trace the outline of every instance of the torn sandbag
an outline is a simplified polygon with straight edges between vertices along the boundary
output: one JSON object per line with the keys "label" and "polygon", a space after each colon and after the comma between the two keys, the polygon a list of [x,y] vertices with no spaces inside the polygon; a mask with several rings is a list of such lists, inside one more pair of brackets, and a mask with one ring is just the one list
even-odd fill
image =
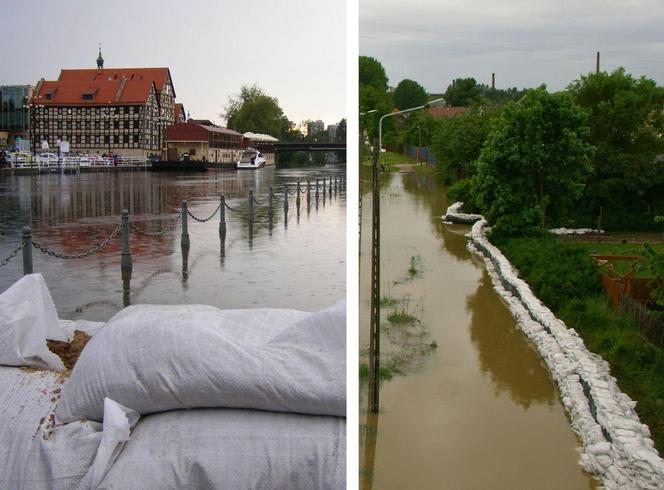
{"label": "torn sandbag", "polygon": [[55,412],[60,422],[68,422],[83,417],[101,421],[105,396],[135,410],[142,415],[176,409],[209,407],[242,408],[321,415],[345,416],[345,301],[333,307],[313,314],[301,314],[299,322],[293,322],[292,310],[263,310],[258,317],[250,310],[228,313],[217,308],[199,305],[162,306],[148,305],[132,306],[117,314],[87,344],[63,389],[62,397]]}
{"label": "torn sandbag", "polygon": [[67,333],[61,328],[53,301],[43,278],[41,274],[37,273],[25,276],[0,295],[0,365],[11,366],[22,366],[45,367],[57,370],[63,370],[64,366],[59,357],[48,350],[46,339],[67,341]]}

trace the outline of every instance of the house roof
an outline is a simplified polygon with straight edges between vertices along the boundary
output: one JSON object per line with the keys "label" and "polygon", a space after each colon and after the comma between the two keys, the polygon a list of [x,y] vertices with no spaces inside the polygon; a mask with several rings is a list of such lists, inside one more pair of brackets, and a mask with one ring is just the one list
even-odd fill
{"label": "house roof", "polygon": [[205,142],[209,141],[209,133],[217,133],[226,134],[234,136],[242,137],[242,134],[227,128],[208,126],[188,122],[186,123],[177,123],[168,127],[164,131],[164,137],[165,141],[198,141]]}
{"label": "house roof", "polygon": [[451,118],[464,113],[468,111],[468,108],[464,107],[456,106],[445,106],[441,107],[433,107],[428,109],[429,113],[432,117],[437,118]]}
{"label": "house roof", "polygon": [[258,142],[275,142],[279,141],[278,139],[266,134],[254,133],[250,132],[246,132],[245,134],[244,132],[244,137],[251,141]]}
{"label": "house roof", "polygon": [[186,121],[186,116],[184,106],[182,103],[175,103],[175,108],[174,106],[175,114],[175,121],[178,121],[181,115]]}
{"label": "house roof", "polygon": [[[159,93],[170,78],[169,68],[114,68],[112,69],[62,69],[57,81],[41,81],[34,90],[32,102],[45,105],[98,105],[145,104],[152,88]],[[92,98],[83,100],[84,95]],[[49,93],[51,98],[46,98]]]}

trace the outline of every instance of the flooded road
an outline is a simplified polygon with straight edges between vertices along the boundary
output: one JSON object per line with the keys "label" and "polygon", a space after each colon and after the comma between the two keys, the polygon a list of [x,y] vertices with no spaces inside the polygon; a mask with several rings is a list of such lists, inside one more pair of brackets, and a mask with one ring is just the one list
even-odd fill
{"label": "flooded road", "polygon": [[[345,295],[345,237],[346,209],[345,192],[323,195],[321,187],[317,207],[313,191],[309,209],[305,194],[301,194],[301,212],[296,213],[295,196],[289,196],[288,220],[285,224],[282,200],[284,182],[294,191],[296,181],[342,175],[345,171],[344,165],[303,169],[277,169],[270,167],[255,171],[233,171],[180,174],[165,172],[106,172],[72,175],[0,176],[0,261],[8,256],[20,242],[22,225],[29,224],[33,227],[33,239],[50,249],[72,255],[86,251],[109,236],[120,220],[121,209],[128,207],[132,223],[141,230],[156,231],[170,228],[183,200],[188,200],[189,210],[198,217],[207,218],[219,204],[219,193],[225,194],[227,203],[238,211],[226,210],[227,236],[222,254],[219,236],[219,215],[204,223],[188,220],[191,247],[185,261],[180,246],[181,224],[157,239],[131,233],[133,272],[128,296],[124,294],[120,268],[120,240],[115,240],[99,253],[84,259],[62,260],[46,256],[33,248],[34,271],[43,274],[54,298],[59,316],[72,319],[107,320],[126,303],[181,304],[201,303],[226,308],[276,307],[315,310],[328,306]],[[22,260],[20,254],[0,269],[0,293],[22,276]],[[253,190],[256,200],[254,225],[250,228],[247,218],[248,190]],[[273,221],[269,220],[267,198],[269,185],[280,195],[274,204]]]}
{"label": "flooded road", "polygon": [[[366,489],[522,489],[587,489],[597,485],[577,464],[579,441],[571,429],[552,379],[494,289],[481,261],[465,249],[468,227],[444,225],[440,218],[448,206],[443,189],[434,178],[410,173],[387,174],[381,190],[381,316],[381,365],[393,370],[381,384],[379,415],[367,414],[367,382],[360,383],[360,454],[361,488]],[[363,195],[362,237],[360,263],[360,336],[361,362],[366,363],[369,339],[370,233],[371,194],[367,191]],[[363,191],[371,190],[368,182],[364,182]]]}

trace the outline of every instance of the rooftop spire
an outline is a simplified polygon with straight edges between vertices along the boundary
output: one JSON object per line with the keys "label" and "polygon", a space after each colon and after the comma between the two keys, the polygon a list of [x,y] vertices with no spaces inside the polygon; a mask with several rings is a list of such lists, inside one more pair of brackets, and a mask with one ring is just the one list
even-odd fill
{"label": "rooftop spire", "polygon": [[99,43],[99,54],[97,60],[97,66],[100,71],[101,69],[102,71],[104,62],[101,51],[101,43]]}

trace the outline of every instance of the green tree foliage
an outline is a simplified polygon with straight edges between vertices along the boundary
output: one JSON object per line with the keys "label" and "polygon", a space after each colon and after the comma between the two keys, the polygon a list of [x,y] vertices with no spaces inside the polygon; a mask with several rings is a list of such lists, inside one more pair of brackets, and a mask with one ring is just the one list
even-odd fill
{"label": "green tree foliage", "polygon": [[651,297],[659,307],[664,307],[664,255],[657,252],[650,244],[646,242],[642,253],[643,261],[643,268],[653,275],[653,280],[651,284],[656,288],[651,293]]}
{"label": "green tree foliage", "polygon": [[341,143],[346,143],[346,135],[347,129],[346,118],[342,118],[337,124],[337,128],[334,140],[334,142]]}
{"label": "green tree foliage", "polygon": [[426,90],[421,85],[414,81],[409,79],[403,79],[397,86],[394,92],[393,97],[395,106],[400,110],[421,106],[427,102],[428,98]]}
{"label": "green tree foliage", "polygon": [[267,95],[257,84],[242,86],[240,93],[235,96],[229,96],[228,103],[222,116],[226,119],[226,123],[228,127],[242,133],[249,131],[268,134],[277,138],[281,137],[282,130],[289,127],[282,110],[279,105],[277,98]]}
{"label": "green tree foliage", "polygon": [[461,78],[455,79],[454,83],[448,86],[444,96],[446,103],[451,106],[462,106],[467,107],[480,102],[482,94],[481,89],[474,78]]}
{"label": "green tree foliage", "polygon": [[[360,55],[359,62],[359,113],[375,110],[375,112],[360,117],[360,133],[365,134],[371,143],[378,138],[378,124],[381,116],[392,111],[393,103],[390,95],[387,91],[387,77],[381,63],[374,58]],[[390,138],[395,136],[395,127],[393,119],[388,117],[383,126],[385,140],[389,142]]]}
{"label": "green tree foliage", "polygon": [[360,86],[371,86],[379,90],[387,91],[387,83],[388,79],[384,68],[378,60],[372,57],[364,56],[359,56],[359,82]]}
{"label": "green tree foliage", "polygon": [[496,119],[478,161],[474,189],[476,201],[485,216],[496,232],[513,235],[546,229],[550,214],[559,215],[569,209],[581,195],[590,168],[589,159],[592,154],[592,146],[586,142],[588,130],[585,113],[575,105],[571,97],[566,94],[549,94],[544,85],[537,89],[529,90],[518,104],[512,103],[506,105],[500,117]]}
{"label": "green tree foliage", "polygon": [[611,228],[633,227],[639,220],[651,228],[654,215],[664,210],[664,163],[655,157],[664,151],[664,88],[658,87],[654,81],[644,77],[636,79],[620,68],[610,73],[589,74],[572,83],[569,88],[577,104],[587,112],[590,131],[590,143],[597,147],[592,163],[592,173],[589,177],[585,199],[589,214],[596,216],[601,215]]}
{"label": "green tree foliage", "polygon": [[432,138],[432,149],[438,160],[440,169],[447,183],[453,183],[461,179],[468,179],[476,174],[476,162],[490,130],[492,121],[501,113],[498,109],[484,108],[475,108],[463,114],[441,120],[437,131]]}

